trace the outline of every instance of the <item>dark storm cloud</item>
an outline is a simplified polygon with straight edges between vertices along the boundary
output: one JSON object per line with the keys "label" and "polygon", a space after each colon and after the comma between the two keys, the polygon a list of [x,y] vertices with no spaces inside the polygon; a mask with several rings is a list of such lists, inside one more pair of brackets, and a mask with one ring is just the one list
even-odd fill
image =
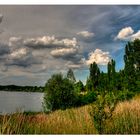
{"label": "dark storm cloud", "polygon": [[5,55],[10,53],[10,50],[8,45],[3,43],[0,43],[0,57],[4,56]]}
{"label": "dark storm cloud", "polygon": [[0,14],[0,24],[2,22],[3,16],[4,15]]}
{"label": "dark storm cloud", "polygon": [[[3,19],[3,15],[1,13],[0,16],[0,25]],[[0,34],[4,32],[3,29],[0,28]]]}
{"label": "dark storm cloud", "polygon": [[54,58],[66,60],[70,61],[76,64],[77,63],[79,63],[83,57],[83,55],[81,54],[76,53],[78,52],[68,53],[63,52],[63,54],[56,54],[58,55],[54,54],[56,55],[52,54],[52,55]]}
{"label": "dark storm cloud", "polygon": [[7,66],[15,66],[13,65],[20,67],[29,67],[33,65],[34,64],[38,64],[39,63],[40,65],[40,61],[33,59],[35,58],[30,57],[26,57],[23,59],[18,59],[12,60],[12,59],[7,62],[6,65]]}

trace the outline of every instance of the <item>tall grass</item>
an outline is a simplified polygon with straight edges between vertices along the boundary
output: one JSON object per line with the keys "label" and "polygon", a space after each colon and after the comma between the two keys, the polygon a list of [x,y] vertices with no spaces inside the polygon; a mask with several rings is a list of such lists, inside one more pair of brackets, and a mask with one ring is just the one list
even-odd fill
{"label": "tall grass", "polygon": [[0,133],[3,134],[91,134],[95,133],[95,130],[89,113],[91,108],[90,106],[86,106],[76,109],[77,108],[69,109],[68,109],[64,111],[60,110],[47,114],[40,113],[36,115],[16,114],[9,116],[5,116],[1,117],[0,122]]}
{"label": "tall grass", "polygon": [[[94,127],[93,121],[90,115],[90,114],[92,107],[89,105],[78,108],[74,108],[65,110],[58,110],[49,114],[37,113],[39,114],[24,114],[18,113],[11,115],[0,116],[0,134],[97,134],[97,132]],[[133,99],[130,101],[126,101],[118,104],[111,120],[106,123],[104,129],[104,134],[140,134],[140,97],[136,97],[138,98]]]}
{"label": "tall grass", "polygon": [[113,115],[113,117],[111,121],[107,123],[109,124],[105,126],[107,127],[106,128],[104,133],[111,134],[140,134],[140,97],[137,97],[133,99],[132,100],[123,102],[118,104],[116,109]]}
{"label": "tall grass", "polygon": [[0,117],[0,134],[18,134],[23,132],[23,126],[25,123],[25,116],[21,115],[23,114],[18,113],[17,114],[11,115],[10,116],[6,115]]}

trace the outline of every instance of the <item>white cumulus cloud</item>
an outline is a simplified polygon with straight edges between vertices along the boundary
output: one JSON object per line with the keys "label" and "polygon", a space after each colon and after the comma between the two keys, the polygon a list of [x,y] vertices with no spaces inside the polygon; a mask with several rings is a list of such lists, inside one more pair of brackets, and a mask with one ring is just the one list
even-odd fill
{"label": "white cumulus cloud", "polygon": [[91,37],[95,36],[93,35],[95,34],[88,31],[80,31],[82,32],[78,32],[77,35],[80,35],[86,38]]}
{"label": "white cumulus cloud", "polygon": [[82,32],[78,32],[77,35],[82,38],[85,39],[92,39],[90,38],[94,37],[95,34],[91,32],[87,31],[80,31]]}
{"label": "white cumulus cloud", "polygon": [[77,53],[77,49],[75,48],[59,48],[61,49],[56,49],[51,51],[51,55],[55,57],[61,57],[73,55]]}
{"label": "white cumulus cloud", "polygon": [[140,39],[140,30],[138,31],[136,32],[138,33],[136,33],[132,35],[131,34],[131,39],[132,41],[136,39]]}
{"label": "white cumulus cloud", "polygon": [[89,56],[88,60],[86,60],[86,64],[89,65],[93,63],[94,62],[95,62],[100,65],[108,65],[106,64],[110,61],[110,57],[109,52],[105,52],[99,49],[97,49],[93,52],[89,53],[88,57]]}
{"label": "white cumulus cloud", "polygon": [[21,59],[21,58],[26,56],[29,52],[26,48],[21,48],[16,50],[10,54],[10,58],[15,59]]}
{"label": "white cumulus cloud", "polygon": [[134,30],[130,27],[126,27],[122,29],[121,29],[118,34],[115,38],[116,39],[125,40],[129,39],[134,32]]}
{"label": "white cumulus cloud", "polygon": [[117,39],[124,40],[128,40],[126,41],[131,40],[132,41],[136,39],[140,39],[140,30],[138,30],[135,34],[134,31],[131,27],[126,27],[122,29],[121,29],[118,34],[115,38],[115,41]]}

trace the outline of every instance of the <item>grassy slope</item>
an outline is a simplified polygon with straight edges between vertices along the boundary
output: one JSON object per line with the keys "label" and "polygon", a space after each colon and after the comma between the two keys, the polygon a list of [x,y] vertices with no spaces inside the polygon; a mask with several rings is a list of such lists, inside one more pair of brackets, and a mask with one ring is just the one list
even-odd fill
{"label": "grassy slope", "polygon": [[[0,120],[0,133],[3,134],[97,134],[96,130],[94,128],[93,122],[91,116],[90,117],[90,112],[92,109],[90,105],[86,106],[85,106],[78,108],[68,109],[63,111],[61,110],[56,111],[47,115],[42,113],[34,115],[29,115],[17,114],[10,116],[1,117]],[[116,109],[111,120],[108,121],[104,131],[104,133],[109,134],[140,134],[140,96],[136,97],[130,101],[126,101],[118,104]]]}

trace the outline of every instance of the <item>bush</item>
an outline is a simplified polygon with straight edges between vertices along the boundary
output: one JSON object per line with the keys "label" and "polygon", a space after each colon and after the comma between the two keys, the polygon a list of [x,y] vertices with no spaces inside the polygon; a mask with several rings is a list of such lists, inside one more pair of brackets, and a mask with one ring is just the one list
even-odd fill
{"label": "bush", "polygon": [[135,93],[131,91],[126,90],[124,91],[118,91],[117,99],[120,101],[122,101],[132,99],[132,96],[133,98],[136,94]]}
{"label": "bush", "polygon": [[98,95],[96,101],[93,105],[92,108],[93,106],[93,110],[91,112],[91,116],[93,119],[94,126],[98,132],[100,134],[104,134],[105,126],[107,125],[107,121],[110,121],[112,118],[113,113],[117,104],[117,101],[113,92],[112,93],[108,92],[103,92],[105,93],[100,93],[100,95]]}
{"label": "bush", "polygon": [[63,77],[62,74],[54,74],[56,75],[52,75],[52,76],[48,81],[45,86],[44,105],[43,103],[44,107],[44,111],[50,111],[58,109],[66,109],[68,107],[75,106],[77,99],[77,97],[74,91],[74,84],[68,79]]}
{"label": "bush", "polygon": [[88,104],[93,103],[96,99],[97,96],[96,93],[92,92],[88,92],[87,94],[83,95],[82,94],[78,95],[79,98],[77,99],[79,99],[77,103],[77,106],[85,105]]}
{"label": "bush", "polygon": [[75,82],[74,89],[75,87],[75,91],[78,95],[79,94],[83,91],[84,91],[84,87],[83,83],[79,80],[76,84]]}
{"label": "bush", "polygon": [[85,96],[84,94],[83,101],[86,105],[87,104],[91,103],[96,100],[97,95],[95,94],[97,93],[95,93],[91,91],[92,92],[88,92]]}

